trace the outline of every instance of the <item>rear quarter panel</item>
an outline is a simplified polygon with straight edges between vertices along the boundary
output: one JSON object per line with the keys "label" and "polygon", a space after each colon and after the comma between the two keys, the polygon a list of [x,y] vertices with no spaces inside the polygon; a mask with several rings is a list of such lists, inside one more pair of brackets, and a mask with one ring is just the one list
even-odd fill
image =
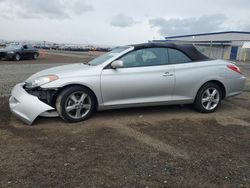
{"label": "rear quarter panel", "polygon": [[227,65],[231,64],[230,62],[226,62],[225,66],[221,67],[220,69],[220,73],[223,78],[224,83],[226,90],[226,97],[229,97],[234,96],[240,94],[243,90],[245,85],[245,81],[246,79],[243,75],[236,72],[228,68]]}
{"label": "rear quarter panel", "polygon": [[175,87],[173,95],[173,100],[180,100],[193,102],[200,87],[209,81],[215,80],[219,81],[223,84],[225,84],[221,69],[225,68],[225,62],[220,60],[210,60],[212,61],[194,62],[193,63],[177,64],[175,66]]}

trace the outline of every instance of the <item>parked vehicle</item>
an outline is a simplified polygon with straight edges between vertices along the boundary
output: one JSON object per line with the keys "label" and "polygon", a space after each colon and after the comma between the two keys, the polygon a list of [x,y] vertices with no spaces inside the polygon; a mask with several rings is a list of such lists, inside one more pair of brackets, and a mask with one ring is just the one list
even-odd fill
{"label": "parked vehicle", "polygon": [[31,45],[27,44],[22,45],[20,44],[11,44],[2,49],[0,49],[0,59],[4,59],[11,60],[19,61],[23,59],[37,59],[39,57],[39,53],[37,49],[33,48]]}
{"label": "parked vehicle", "polygon": [[246,79],[241,73],[239,68],[230,62],[222,60],[213,60],[200,53],[193,45],[182,45],[158,43],[148,43],[143,44],[119,47],[91,61],[87,64],[80,63],[56,67],[39,72],[33,75],[23,83],[18,84],[13,88],[10,100],[10,108],[12,112],[29,124],[33,123],[37,116],[54,116],[58,115],[67,122],[77,122],[82,121],[88,118],[97,110],[102,110],[120,108],[162,105],[183,104],[193,104],[198,111],[205,113],[210,113],[215,111],[220,105],[222,100],[226,98],[238,95],[242,92]]}

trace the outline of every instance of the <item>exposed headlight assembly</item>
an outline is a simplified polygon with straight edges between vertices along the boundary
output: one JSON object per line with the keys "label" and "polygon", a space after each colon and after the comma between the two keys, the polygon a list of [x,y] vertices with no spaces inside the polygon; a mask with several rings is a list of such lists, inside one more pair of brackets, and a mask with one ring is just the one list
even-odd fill
{"label": "exposed headlight assembly", "polygon": [[50,75],[46,76],[40,77],[27,81],[25,87],[26,85],[26,88],[30,89],[38,87],[45,84],[49,83],[58,79],[59,79],[59,77],[55,75]]}

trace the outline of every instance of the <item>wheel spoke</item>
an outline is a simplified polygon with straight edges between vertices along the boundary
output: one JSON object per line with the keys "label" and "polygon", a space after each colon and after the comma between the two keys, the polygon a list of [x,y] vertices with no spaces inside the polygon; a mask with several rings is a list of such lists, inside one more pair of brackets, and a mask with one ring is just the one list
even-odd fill
{"label": "wheel spoke", "polygon": [[74,105],[66,107],[66,111],[68,112],[72,112],[71,111],[76,109],[76,107],[77,106]]}
{"label": "wheel spoke", "polygon": [[212,95],[211,93],[212,97],[215,97],[216,93],[217,95],[217,90],[213,90]]}
{"label": "wheel spoke", "polygon": [[211,95],[209,89],[207,89],[206,92],[207,96],[210,96]]}
{"label": "wheel spoke", "polygon": [[81,109],[77,109],[76,112],[75,116],[76,118],[80,118],[81,116]]}
{"label": "wheel spoke", "polygon": [[202,103],[208,102],[209,101],[209,97],[204,98],[202,99]]}
{"label": "wheel spoke", "polygon": [[209,110],[211,107],[211,102],[208,102],[206,106],[206,110],[207,108]]}
{"label": "wheel spoke", "polygon": [[75,104],[78,100],[77,100],[75,95],[71,95],[70,98]]}
{"label": "wheel spoke", "polygon": [[87,95],[88,94],[83,93],[80,98],[79,101],[82,102],[86,99]]}
{"label": "wheel spoke", "polygon": [[83,104],[82,108],[88,110],[92,107],[91,106],[90,104]]}

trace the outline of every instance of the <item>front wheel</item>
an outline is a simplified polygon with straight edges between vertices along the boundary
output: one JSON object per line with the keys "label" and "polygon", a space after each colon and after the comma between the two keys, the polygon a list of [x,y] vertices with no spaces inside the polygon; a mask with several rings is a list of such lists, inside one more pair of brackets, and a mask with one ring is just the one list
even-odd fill
{"label": "front wheel", "polygon": [[39,55],[37,54],[39,53],[34,53],[33,55],[33,59],[36,60],[37,60]]}
{"label": "front wheel", "polygon": [[208,83],[203,86],[202,86],[198,92],[194,103],[194,107],[199,111],[205,113],[211,113],[215,111],[220,105],[221,104],[222,94],[221,90],[219,86],[213,83]]}
{"label": "front wheel", "polygon": [[58,113],[63,120],[70,122],[79,122],[85,120],[91,116],[95,110],[96,106],[95,98],[91,91],[88,89],[84,87],[78,86],[73,86],[67,88],[60,93],[56,101],[56,108]]}

